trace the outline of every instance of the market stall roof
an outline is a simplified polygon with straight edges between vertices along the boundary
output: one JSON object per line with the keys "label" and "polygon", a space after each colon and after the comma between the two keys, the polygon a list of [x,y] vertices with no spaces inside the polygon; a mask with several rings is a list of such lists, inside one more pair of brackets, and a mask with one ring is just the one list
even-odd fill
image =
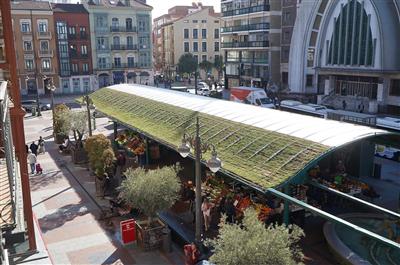
{"label": "market stall roof", "polygon": [[104,88],[94,92],[91,96],[97,109],[115,120],[122,122],[143,132],[161,142],[177,147],[180,143],[184,132],[194,134],[195,117],[199,115],[201,126],[201,136],[203,140],[214,144],[223,163],[223,169],[252,183],[262,188],[276,187],[297,174],[308,164],[330,150],[362,138],[388,134],[388,132],[367,127],[327,120],[227,101],[145,86],[123,84]]}

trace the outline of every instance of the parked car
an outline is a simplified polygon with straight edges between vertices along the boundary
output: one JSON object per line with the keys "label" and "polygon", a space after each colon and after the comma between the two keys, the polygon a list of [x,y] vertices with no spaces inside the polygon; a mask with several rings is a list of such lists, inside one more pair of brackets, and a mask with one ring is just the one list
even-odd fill
{"label": "parked car", "polygon": [[[33,108],[36,108],[37,106],[37,101],[35,100],[22,100],[21,103],[22,107],[24,108],[26,112],[31,112]],[[51,109],[51,105],[49,104],[44,104],[40,103],[40,110],[43,111],[49,110]]]}
{"label": "parked car", "polygon": [[267,97],[266,93],[263,89],[259,88],[249,87],[245,87],[241,86],[243,87],[232,87],[230,90],[230,100],[232,101],[244,103],[263,107],[268,108],[274,108],[274,105],[272,101]]}
{"label": "parked car", "polygon": [[[210,96],[210,89],[208,88],[204,88],[198,87],[197,92],[198,95],[206,96]],[[187,91],[192,94],[196,94],[195,91],[195,89],[188,89]]]}
{"label": "parked car", "polygon": [[378,117],[376,121],[376,125],[379,127],[381,127],[387,129],[391,129],[400,131],[400,118],[386,117]]}

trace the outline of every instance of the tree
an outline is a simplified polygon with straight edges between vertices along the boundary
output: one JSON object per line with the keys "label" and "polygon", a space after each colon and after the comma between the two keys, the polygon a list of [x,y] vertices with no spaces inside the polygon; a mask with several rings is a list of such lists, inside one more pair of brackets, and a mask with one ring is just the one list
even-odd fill
{"label": "tree", "polygon": [[210,72],[211,68],[212,70],[213,65],[212,63],[206,60],[204,61],[203,61],[200,63],[199,64],[200,69],[204,70],[206,73]]}
{"label": "tree", "polygon": [[223,57],[221,56],[217,56],[215,59],[214,63],[214,67],[217,71],[218,73],[218,81],[219,81],[221,76],[221,72],[223,71],[224,64]]}
{"label": "tree", "polygon": [[75,141],[75,147],[81,149],[79,148],[83,148],[83,144],[82,140],[87,130],[88,126],[86,112],[84,111],[69,111],[69,117],[70,129],[73,133],[73,134]]}
{"label": "tree", "polygon": [[[55,105],[54,118],[54,129],[53,127],[55,137],[62,138],[68,136],[70,130],[69,117],[68,119],[69,108],[64,104],[60,104],[56,106]],[[61,141],[64,139],[60,139]]]}
{"label": "tree", "polygon": [[197,71],[198,63],[194,56],[190,53],[185,53],[179,58],[178,67],[178,72],[181,73],[185,73],[190,74],[196,71]]}
{"label": "tree", "polygon": [[148,226],[152,224],[152,219],[156,216],[157,212],[165,210],[173,206],[173,205],[179,198],[179,193],[181,186],[180,180],[177,176],[177,171],[176,167],[169,167],[165,167],[147,171],[143,168],[129,169],[125,172],[126,180],[123,181],[121,185],[121,193],[125,201],[133,206],[142,210],[148,218]]}
{"label": "tree", "polygon": [[107,167],[111,166],[113,160],[115,159],[110,140],[105,136],[101,134],[95,135],[90,137],[86,139],[84,147],[88,155],[89,161],[91,168],[99,178],[102,178],[105,171]]}
{"label": "tree", "polygon": [[213,264],[220,265],[246,265],[250,264],[267,265],[291,265],[302,264],[303,255],[298,245],[299,240],[304,236],[303,230],[296,226],[272,226],[266,227],[263,223],[258,220],[256,210],[250,209],[245,212],[242,226],[239,224],[229,224],[222,220],[220,224],[220,228],[218,237],[214,239],[206,241],[206,244],[214,249],[214,255],[209,259]]}

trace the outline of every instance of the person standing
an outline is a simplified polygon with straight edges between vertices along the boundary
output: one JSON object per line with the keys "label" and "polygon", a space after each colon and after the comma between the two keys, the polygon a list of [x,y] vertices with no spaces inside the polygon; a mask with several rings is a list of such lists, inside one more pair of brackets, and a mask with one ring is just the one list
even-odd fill
{"label": "person standing", "polygon": [[211,218],[211,209],[212,209],[214,205],[213,204],[209,202],[207,198],[205,198],[201,206],[201,209],[203,214],[204,220],[205,231],[207,232],[210,226]]}
{"label": "person standing", "polygon": [[39,146],[35,144],[35,141],[33,141],[30,146],[31,147],[29,147],[32,153],[36,156],[37,156],[38,147]]}
{"label": "person standing", "polygon": [[27,159],[31,169],[31,174],[34,174],[35,172],[35,168],[37,160],[36,156],[30,149],[27,157]]}
{"label": "person standing", "polygon": [[38,141],[38,145],[39,149],[38,151],[39,155],[41,153],[45,153],[45,142],[43,138],[42,137],[41,135]]}

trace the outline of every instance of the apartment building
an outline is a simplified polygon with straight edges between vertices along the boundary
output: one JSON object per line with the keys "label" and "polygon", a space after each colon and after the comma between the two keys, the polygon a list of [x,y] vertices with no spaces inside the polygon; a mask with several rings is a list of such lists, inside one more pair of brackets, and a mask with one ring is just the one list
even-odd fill
{"label": "apartment building", "polygon": [[[175,6],[169,9],[168,13],[154,19],[153,27],[153,36],[154,58],[154,67],[156,72],[165,74],[171,76],[172,69],[170,67],[175,64],[174,39],[174,22],[188,15],[199,11],[205,9],[209,9],[213,14],[214,12],[213,6],[204,6],[201,2],[197,3],[193,2],[191,6]],[[182,53],[180,51],[180,56]]]}
{"label": "apartment building", "polygon": [[280,90],[288,91],[289,62],[290,48],[293,31],[297,13],[297,4],[298,0],[283,0],[282,3],[281,29],[281,61],[280,61],[281,75]]}
{"label": "apartment building", "polygon": [[222,0],[221,5],[222,19],[224,20],[224,24],[221,30],[222,44],[222,49],[225,55],[226,69],[226,75],[229,87],[239,85],[265,87],[272,84],[279,85],[281,81],[280,53],[281,47],[281,0]]}
{"label": "apartment building", "polygon": [[131,0],[119,1],[111,0],[89,0],[84,2],[84,6],[89,11],[91,41],[92,45],[92,56],[93,68],[100,88],[111,84],[128,83],[153,84],[151,29],[151,15],[152,7],[146,4],[145,1]]}
{"label": "apartment building", "polygon": [[60,85],[60,90],[63,94],[78,93],[83,93],[94,90],[98,88],[97,81],[93,74],[90,35],[89,14],[82,4],[53,4],[54,21],[56,30],[57,51],[59,67]]}
{"label": "apartment building", "polygon": [[400,41],[399,2],[394,0],[383,1],[379,0],[345,0],[331,1],[325,0],[323,1],[303,1],[299,4],[292,38],[289,65],[289,81],[290,91],[293,93],[318,95],[318,102],[339,109],[377,113],[387,113],[400,116],[400,52],[399,48]]}
{"label": "apartment building", "polygon": [[54,27],[53,12],[50,2],[20,1],[21,2],[11,2],[11,11],[13,22],[14,35],[18,74],[21,92],[24,95],[30,94],[34,95],[41,94],[47,94],[51,92],[47,88],[50,83],[59,84],[58,71],[58,65],[56,53],[56,36]]}

